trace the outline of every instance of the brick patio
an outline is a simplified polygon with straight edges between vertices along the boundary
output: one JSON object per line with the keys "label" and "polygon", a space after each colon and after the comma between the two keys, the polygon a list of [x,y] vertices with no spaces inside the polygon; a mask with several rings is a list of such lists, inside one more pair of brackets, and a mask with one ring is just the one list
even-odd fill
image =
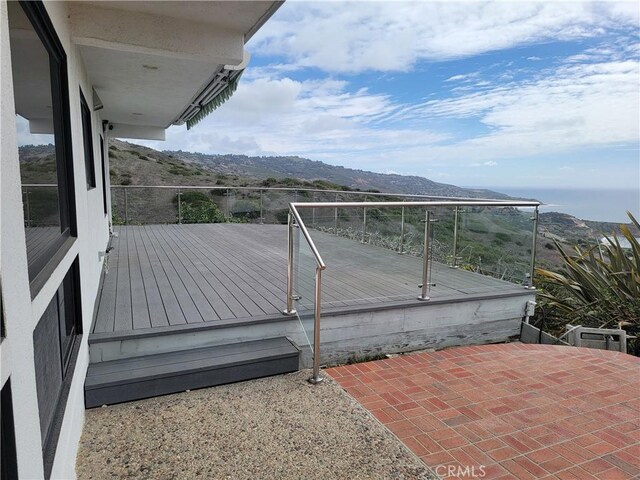
{"label": "brick patio", "polygon": [[506,344],[460,347],[434,352],[426,352],[328,369],[327,373],[393,432],[430,467],[443,477],[449,478],[447,469],[451,465],[458,478],[471,478],[474,473],[488,479],[514,478],[520,480],[544,478],[575,479],[627,479],[640,477],[640,358],[619,353],[570,347],[510,343]]}

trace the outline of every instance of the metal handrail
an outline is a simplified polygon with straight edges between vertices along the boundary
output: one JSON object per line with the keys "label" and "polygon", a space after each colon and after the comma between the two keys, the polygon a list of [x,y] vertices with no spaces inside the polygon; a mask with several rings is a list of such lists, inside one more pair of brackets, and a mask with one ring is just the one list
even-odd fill
{"label": "metal handrail", "polygon": [[[293,263],[294,259],[293,230],[296,227],[300,229],[315,258],[317,265],[316,269],[315,288],[313,367],[313,374],[309,381],[316,384],[323,380],[320,374],[320,339],[321,317],[321,272],[327,268],[299,213],[298,209],[335,208],[349,208],[402,207],[404,213],[404,207],[455,207],[456,217],[456,223],[455,227],[457,232],[457,222],[458,208],[466,206],[521,207],[534,207],[531,269],[528,288],[533,288],[533,272],[535,265],[537,227],[538,223],[538,209],[542,202],[522,201],[517,202],[509,201],[474,201],[456,199],[455,201],[409,202],[317,202],[300,203],[294,202],[289,204],[288,231],[288,264],[287,287],[287,308],[284,313],[290,315],[297,313],[293,306]],[[421,294],[416,298],[423,301],[429,300],[428,293],[430,278],[429,240],[431,217],[427,209],[425,221],[425,238],[423,256],[423,275],[421,287]]]}
{"label": "metal handrail", "polygon": [[[476,201],[501,201],[497,199],[468,197],[458,197],[440,196],[420,194],[412,194],[381,192],[375,192],[352,190],[336,190],[330,189],[310,188],[302,186],[298,188],[294,187],[277,187],[255,186],[225,186],[213,185],[209,186],[179,185],[111,185],[111,188],[116,188],[131,189],[140,188],[151,189],[155,188],[162,189],[192,189],[215,190],[254,190],[277,191],[288,191],[292,192],[299,191],[303,191],[317,193],[332,193],[349,195],[380,196],[404,198],[420,198],[442,200],[448,199],[475,202]],[[51,187],[58,186],[55,184],[23,184],[22,187],[42,187],[47,186]]]}
{"label": "metal handrail", "polygon": [[514,207],[531,207],[529,208],[539,207],[542,203],[531,201],[519,201],[481,200],[477,201],[473,200],[465,200],[459,201],[454,201],[413,202],[326,202],[314,203],[310,202],[300,203],[292,203],[289,205],[298,208],[360,208],[364,207],[368,208],[385,207],[421,207],[425,206],[432,207],[479,206]]}

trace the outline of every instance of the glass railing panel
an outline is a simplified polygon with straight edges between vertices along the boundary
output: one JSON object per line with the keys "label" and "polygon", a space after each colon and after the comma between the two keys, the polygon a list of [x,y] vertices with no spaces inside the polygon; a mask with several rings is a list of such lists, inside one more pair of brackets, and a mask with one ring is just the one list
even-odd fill
{"label": "glass railing panel", "polygon": [[300,327],[298,344],[310,349],[311,354],[313,354],[314,322],[315,300],[315,280],[317,263],[309,245],[299,228],[293,228],[294,246],[294,260],[293,285],[294,307],[296,311],[296,316]]}
{"label": "glass railing panel", "polygon": [[178,223],[178,190],[173,188],[117,187],[112,187],[112,219],[114,225],[123,224],[161,224]]}
{"label": "glass railing panel", "polygon": [[263,191],[263,222],[269,224],[287,224],[289,208],[288,205],[296,200],[295,192],[289,190],[269,189]]}
{"label": "glass railing panel", "polygon": [[[418,256],[400,255],[395,241],[400,238],[400,228],[401,212],[385,212],[386,216],[376,214],[375,209],[368,210],[368,216],[372,211],[376,220],[373,224],[374,233],[362,242],[362,227],[364,207],[338,208],[338,236],[330,229],[324,231],[320,228],[309,232],[328,267],[323,273],[323,286],[322,309],[342,309],[351,307],[415,299],[419,293],[418,286],[420,282],[422,261]],[[421,250],[422,244],[416,237],[414,250]],[[323,209],[333,212],[333,208]]]}
{"label": "glass railing panel", "polygon": [[480,207],[466,206],[459,211],[459,221],[457,247],[458,264],[459,268],[497,279],[524,285],[528,285],[530,268],[532,243],[532,211],[528,209],[521,209],[513,207]]}
{"label": "glass railing panel", "polygon": [[[338,216],[338,210],[333,208],[317,208],[313,209],[300,209],[301,214],[305,216],[305,223],[308,228],[326,233],[335,234],[340,224]],[[343,195],[339,193],[324,191],[315,191],[312,196],[314,203],[340,202],[345,201]]]}
{"label": "glass railing panel", "polygon": [[228,221],[236,223],[260,223],[261,215],[261,199],[259,190],[245,189],[229,189],[227,199]]}
{"label": "glass railing panel", "polygon": [[455,207],[435,207],[429,208],[431,220],[430,260],[444,266],[454,266],[454,253],[453,249],[454,245],[455,225]]}
{"label": "glass railing panel", "polygon": [[229,189],[223,186],[216,186],[209,188],[206,192],[210,199],[215,204],[220,215],[224,220],[222,221],[226,221],[228,214],[228,198]]}

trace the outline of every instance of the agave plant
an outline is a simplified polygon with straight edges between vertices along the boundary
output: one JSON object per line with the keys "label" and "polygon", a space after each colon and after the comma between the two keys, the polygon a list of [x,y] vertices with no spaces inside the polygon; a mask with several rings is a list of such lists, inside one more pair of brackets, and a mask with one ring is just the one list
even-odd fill
{"label": "agave plant", "polygon": [[[576,246],[573,254],[566,253],[556,241],[554,246],[562,256],[564,267],[562,273],[541,269],[536,269],[542,281],[541,303],[547,317],[557,326],[569,323],[587,326],[625,329],[631,338],[628,345],[628,351],[638,353],[640,343],[636,337],[640,334],[640,242],[636,239],[627,225],[620,225],[620,232],[631,247],[622,246],[617,232],[604,237],[605,242],[583,249]],[[633,224],[640,230],[640,224],[631,213],[626,212]]]}

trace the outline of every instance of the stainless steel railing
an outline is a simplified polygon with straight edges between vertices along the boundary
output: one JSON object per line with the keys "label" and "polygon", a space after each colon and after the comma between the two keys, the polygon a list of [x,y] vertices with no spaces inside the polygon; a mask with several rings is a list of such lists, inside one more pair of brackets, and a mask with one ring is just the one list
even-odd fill
{"label": "stainless steel railing", "polygon": [[[525,207],[534,208],[531,257],[529,279],[527,287],[533,289],[533,275],[535,266],[536,244],[539,202],[524,202],[473,200],[457,200],[447,201],[413,202],[351,202],[289,203],[288,232],[287,307],[284,313],[290,315],[296,314],[294,307],[293,283],[294,261],[294,228],[299,228],[303,235],[316,261],[314,319],[313,376],[308,380],[312,383],[318,383],[322,381],[320,373],[321,317],[322,271],[327,269],[315,243],[309,233],[299,211],[305,209],[321,209],[362,208],[366,211],[367,208],[402,208],[402,227],[404,231],[404,208],[419,207],[426,207],[423,250],[423,261],[421,291],[418,300],[429,301],[431,262],[429,251],[429,245],[431,226],[431,209],[438,207],[453,207],[455,216],[454,225],[454,249],[451,267],[456,267],[456,252],[459,212],[460,207]],[[363,232],[366,231],[366,214],[364,214]]]}

